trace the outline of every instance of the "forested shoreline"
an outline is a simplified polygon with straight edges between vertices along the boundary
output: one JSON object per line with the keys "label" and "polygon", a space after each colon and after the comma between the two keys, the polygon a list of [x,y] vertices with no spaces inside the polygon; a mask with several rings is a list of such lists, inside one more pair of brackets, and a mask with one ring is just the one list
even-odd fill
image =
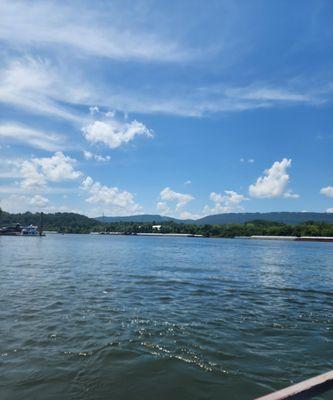
{"label": "forested shoreline", "polygon": [[[231,238],[239,236],[265,235],[270,236],[329,236],[333,237],[333,224],[331,223],[310,221],[294,225],[270,221],[255,220],[241,224],[205,225],[188,224],[171,221],[161,222],[159,233],[175,233],[199,235],[206,237],[222,237]],[[121,222],[103,223],[94,219],[83,215],[72,213],[43,214],[43,226],[44,230],[56,231],[62,233],[80,233],[85,234],[93,232],[119,232],[124,234],[147,233],[153,233],[158,231],[154,228],[155,222]],[[32,213],[28,212],[20,214],[11,214],[0,210],[0,226],[9,226],[18,223],[23,225],[34,224],[39,225],[41,220],[40,213]]]}

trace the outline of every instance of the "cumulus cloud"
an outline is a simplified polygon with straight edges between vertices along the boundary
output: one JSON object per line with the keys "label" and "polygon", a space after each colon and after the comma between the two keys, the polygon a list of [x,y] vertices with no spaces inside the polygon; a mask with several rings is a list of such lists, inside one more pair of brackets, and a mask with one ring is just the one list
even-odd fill
{"label": "cumulus cloud", "polygon": [[33,158],[30,160],[23,161],[20,167],[21,186],[25,189],[31,189],[40,188],[46,186],[47,182],[58,182],[77,179],[83,174],[79,171],[74,169],[75,160],[65,155],[61,152],[56,152],[53,156],[41,158]]}
{"label": "cumulus cloud", "polygon": [[325,211],[328,213],[333,213],[333,208],[329,208]]}
{"label": "cumulus cloud", "polygon": [[167,201],[176,202],[176,211],[178,211],[183,207],[189,202],[195,199],[194,198],[193,196],[189,194],[185,194],[173,191],[170,187],[165,187],[160,193],[160,199],[163,201]]}
{"label": "cumulus cloud", "polygon": [[0,138],[7,141],[21,143],[31,147],[49,151],[54,151],[58,150],[63,147],[64,137],[61,135],[40,130],[32,128],[15,123],[10,122],[6,123],[0,124]]}
{"label": "cumulus cloud", "polygon": [[296,199],[300,197],[299,194],[295,193],[291,190],[289,190],[283,193],[283,195],[284,198]]}
{"label": "cumulus cloud", "polygon": [[333,198],[333,186],[329,186],[322,188],[320,191],[320,193],[328,197],[329,197]]}
{"label": "cumulus cloud", "polygon": [[87,150],[83,151],[84,158],[87,160],[94,160],[98,162],[108,162],[111,160],[111,156],[107,155],[108,156],[104,156],[97,154],[95,154],[89,151],[85,151]]}
{"label": "cumulus cloud", "polygon": [[121,121],[114,116],[114,114],[108,115],[107,114],[103,120],[96,120],[90,123],[82,129],[83,134],[87,141],[94,144],[99,143],[103,143],[112,149],[116,148],[133,140],[137,136],[145,136],[151,138],[153,135],[151,130],[147,128],[144,124],[136,120],[129,122],[125,121]]}
{"label": "cumulus cloud", "polygon": [[116,187],[110,187],[94,181],[89,175],[81,182],[81,189],[89,193],[89,197],[85,201],[91,204],[94,204],[98,206],[94,213],[101,215],[104,211],[112,215],[119,215],[138,214],[143,208],[135,202],[133,194],[125,190],[124,191],[120,190]]}
{"label": "cumulus cloud", "polygon": [[180,213],[179,218],[185,220],[190,219],[195,220],[201,218],[202,216],[201,214],[189,212],[188,211],[184,211]]}
{"label": "cumulus cloud", "polygon": [[46,211],[46,209],[49,205],[49,199],[40,195],[28,196],[15,194],[11,194],[11,195],[1,200],[0,205],[2,209],[8,212],[15,213],[26,212],[27,210],[34,211]]}
{"label": "cumulus cloud", "polygon": [[168,215],[172,213],[172,210],[171,210],[166,202],[159,201],[156,206],[157,210],[163,215]]}
{"label": "cumulus cloud", "polygon": [[46,213],[64,212],[68,212],[81,213],[82,215],[82,210],[72,208],[65,205],[56,206],[52,205],[49,199],[41,195],[37,194],[38,195],[29,196],[22,194],[10,194],[9,196],[1,199],[0,202],[0,207],[4,210],[8,212],[15,213],[23,213],[27,211],[34,212],[40,212],[42,211]]}
{"label": "cumulus cloud", "polygon": [[213,191],[210,195],[210,199],[214,204],[213,208],[208,205],[204,206],[204,214],[216,214],[221,213],[238,212],[244,210],[240,203],[249,199],[245,197],[245,196],[234,191],[230,190],[226,190],[223,194],[219,194]]}
{"label": "cumulus cloud", "polygon": [[271,168],[265,170],[265,175],[258,178],[255,184],[249,185],[249,190],[250,196],[258,198],[274,198],[278,197],[293,198],[298,198],[299,196],[290,190],[285,190],[290,180],[290,177],[287,171],[287,169],[291,166],[292,160],[285,158],[281,161],[274,162]]}

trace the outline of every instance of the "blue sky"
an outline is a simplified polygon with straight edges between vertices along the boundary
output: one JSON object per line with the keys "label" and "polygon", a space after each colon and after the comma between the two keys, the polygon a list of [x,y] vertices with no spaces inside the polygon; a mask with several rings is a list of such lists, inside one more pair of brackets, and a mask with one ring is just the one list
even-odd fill
{"label": "blue sky", "polygon": [[92,216],[156,213],[185,218],[194,218],[213,213],[255,211],[333,211],[333,5],[331,1],[194,1],[30,1],[0,0],[0,206],[6,211],[76,211]]}

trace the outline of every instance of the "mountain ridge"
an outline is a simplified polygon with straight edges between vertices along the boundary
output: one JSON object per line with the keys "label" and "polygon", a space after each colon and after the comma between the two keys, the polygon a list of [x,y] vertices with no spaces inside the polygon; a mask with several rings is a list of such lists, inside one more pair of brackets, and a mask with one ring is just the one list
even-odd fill
{"label": "mountain ridge", "polygon": [[110,216],[96,217],[95,219],[101,222],[109,223],[112,222],[151,222],[160,223],[169,221],[173,221],[178,223],[202,225],[209,224],[209,225],[230,224],[234,223],[236,224],[240,224],[256,220],[260,220],[273,222],[277,222],[289,224],[296,224],[309,221],[322,222],[328,222],[333,223],[333,213],[307,212],[290,212],[284,211],[282,212],[269,212],[263,213],[259,212],[251,213],[225,213],[206,216],[195,220],[191,219],[183,220],[171,217],[152,214],[147,214],[128,216]]}

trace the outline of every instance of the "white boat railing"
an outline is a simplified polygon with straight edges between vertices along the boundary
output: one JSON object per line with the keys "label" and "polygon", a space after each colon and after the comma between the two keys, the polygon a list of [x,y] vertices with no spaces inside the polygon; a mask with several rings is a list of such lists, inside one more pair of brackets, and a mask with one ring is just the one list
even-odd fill
{"label": "white boat railing", "polygon": [[333,370],[328,372],[293,385],[281,390],[272,393],[261,397],[254,400],[301,400],[310,399],[323,393],[329,390],[333,389]]}

